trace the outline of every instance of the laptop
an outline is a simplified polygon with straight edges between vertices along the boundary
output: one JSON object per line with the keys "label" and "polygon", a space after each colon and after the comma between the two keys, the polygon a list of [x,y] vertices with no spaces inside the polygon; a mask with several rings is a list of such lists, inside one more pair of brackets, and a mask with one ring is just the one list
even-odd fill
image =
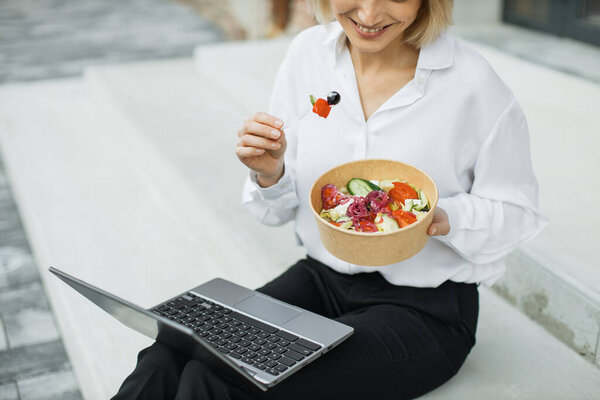
{"label": "laptop", "polygon": [[353,328],[338,322],[246,288],[221,278],[216,278],[169,299],[147,310],[50,266],[50,271],[77,291],[127,326],[157,341],[172,347],[184,354],[203,361],[217,372],[238,384],[250,383],[264,391],[280,382],[341,343],[353,333]]}

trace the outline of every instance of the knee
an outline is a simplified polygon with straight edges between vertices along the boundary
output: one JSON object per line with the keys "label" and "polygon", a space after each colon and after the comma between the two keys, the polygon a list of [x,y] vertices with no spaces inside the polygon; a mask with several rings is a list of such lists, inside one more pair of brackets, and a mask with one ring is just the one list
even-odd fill
{"label": "knee", "polygon": [[138,355],[138,364],[142,362],[147,365],[150,365],[154,367],[166,367],[170,368],[185,363],[188,358],[170,347],[159,342],[155,342],[153,345],[141,351]]}

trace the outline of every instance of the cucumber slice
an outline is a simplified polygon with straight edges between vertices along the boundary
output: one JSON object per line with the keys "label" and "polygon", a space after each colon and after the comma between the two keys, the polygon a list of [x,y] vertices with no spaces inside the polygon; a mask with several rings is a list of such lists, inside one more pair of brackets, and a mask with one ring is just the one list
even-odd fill
{"label": "cucumber slice", "polygon": [[415,210],[422,211],[428,211],[429,209],[428,204],[428,200],[425,194],[421,189],[418,193],[419,195],[420,205],[415,207],[414,206]]}
{"label": "cucumber slice", "polygon": [[359,196],[367,196],[368,193],[375,190],[379,190],[382,191],[380,187],[367,180],[359,178],[352,178],[347,184],[347,189],[349,194]]}

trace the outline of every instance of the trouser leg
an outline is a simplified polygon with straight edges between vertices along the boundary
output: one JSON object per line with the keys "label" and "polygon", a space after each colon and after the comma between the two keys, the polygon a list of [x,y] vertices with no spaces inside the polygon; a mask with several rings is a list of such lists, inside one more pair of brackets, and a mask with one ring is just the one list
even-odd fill
{"label": "trouser leg", "polygon": [[130,400],[134,399],[138,400],[149,399],[173,399],[179,387],[180,375],[189,358],[181,354],[170,347],[156,341],[153,345],[141,351],[138,355],[137,364],[134,370],[125,380],[122,384],[118,392],[112,399],[115,400]]}

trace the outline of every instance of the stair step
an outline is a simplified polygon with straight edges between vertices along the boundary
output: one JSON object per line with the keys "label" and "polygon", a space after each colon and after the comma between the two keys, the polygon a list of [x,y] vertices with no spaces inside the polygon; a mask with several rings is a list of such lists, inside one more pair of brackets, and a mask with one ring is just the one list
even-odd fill
{"label": "stair step", "polygon": [[[208,74],[188,59],[90,69],[83,80],[72,80],[0,87],[0,143],[15,195],[69,352],[85,398],[109,398],[133,367],[136,352],[149,341],[117,323],[44,270],[51,264],[145,307],[218,275],[253,288],[272,278],[303,254],[294,244],[291,224],[276,229],[259,225],[239,207],[240,190],[246,172],[233,153],[238,125],[248,113],[266,106],[268,98],[235,86],[227,86],[227,72]],[[600,371],[497,296],[492,290],[482,288],[478,344],[457,377],[425,398],[485,398],[495,399],[548,398],[592,398],[600,384]],[[255,86],[264,88],[274,78],[265,74]],[[236,77],[240,82],[253,76],[254,72]],[[228,45],[214,48],[223,56]],[[262,58],[255,52],[255,60],[273,57],[274,51]],[[215,66],[222,60],[214,55]],[[237,60],[230,54],[229,63]],[[212,189],[218,181],[219,191]]]}

